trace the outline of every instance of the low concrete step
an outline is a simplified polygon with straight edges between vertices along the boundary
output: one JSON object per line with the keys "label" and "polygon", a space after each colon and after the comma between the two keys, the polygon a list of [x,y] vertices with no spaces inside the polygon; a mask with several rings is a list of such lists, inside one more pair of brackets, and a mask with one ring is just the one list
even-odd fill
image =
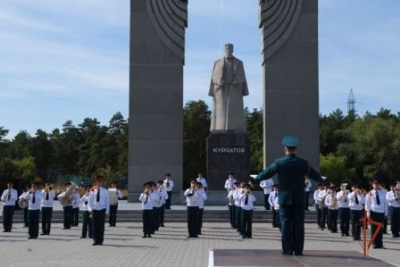
{"label": "low concrete step", "polygon": [[[206,207],[203,214],[203,222],[229,222],[229,214],[228,210],[209,210],[208,211]],[[142,221],[142,210],[119,210],[117,216],[117,221],[122,222],[138,222]],[[165,210],[165,222],[185,222],[187,218],[186,210],[182,209],[178,210]],[[253,215],[253,222],[271,222],[272,216],[272,212],[263,210],[254,210]],[[53,213],[52,223],[62,223],[63,219],[63,212],[60,210],[54,210]],[[305,213],[305,223],[311,223],[316,222],[316,215],[314,211],[310,211]],[[23,211],[19,211],[15,211],[14,218],[15,223],[23,223]],[[80,222],[82,219],[81,212],[80,214]]]}

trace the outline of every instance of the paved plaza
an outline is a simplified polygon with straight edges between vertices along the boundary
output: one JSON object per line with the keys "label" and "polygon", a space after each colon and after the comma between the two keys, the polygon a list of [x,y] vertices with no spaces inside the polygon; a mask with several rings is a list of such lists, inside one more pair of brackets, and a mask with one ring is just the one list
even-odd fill
{"label": "paved plaza", "polygon": [[[257,250],[269,250],[265,257],[264,263],[256,265],[225,265],[219,266],[272,266],[268,255],[280,255],[280,232],[275,228],[271,228],[270,223],[261,223],[253,224],[253,239],[241,239],[235,230],[231,229],[228,223],[204,223],[202,234],[198,239],[188,239],[186,224],[182,223],[168,223],[150,238],[142,239],[142,223],[120,223],[115,227],[106,227],[104,246],[92,246],[92,239],[80,239],[81,226],[64,231],[59,223],[53,224],[50,236],[41,236],[36,240],[27,240],[27,228],[23,228],[23,224],[14,224],[12,233],[0,233],[0,266],[49,266],[53,267],[58,266],[152,266],[209,266],[209,249],[225,251],[241,251],[236,255],[250,255]],[[327,252],[329,260],[342,258],[350,252],[362,251],[360,243],[352,241],[350,237],[345,237],[325,231],[318,230],[315,224],[306,224],[306,241],[303,259],[317,252]],[[400,240],[391,238],[391,235],[384,235],[385,250],[370,250],[369,255],[375,258],[380,259],[395,266],[400,266]],[[299,262],[299,266],[305,266]],[[370,259],[372,263],[375,259]]]}

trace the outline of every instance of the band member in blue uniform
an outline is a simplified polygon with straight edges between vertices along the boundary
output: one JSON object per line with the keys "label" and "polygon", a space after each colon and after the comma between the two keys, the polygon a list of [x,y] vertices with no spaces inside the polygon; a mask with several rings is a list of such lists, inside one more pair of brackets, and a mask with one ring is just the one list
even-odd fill
{"label": "band member in blue uniform", "polygon": [[266,169],[257,175],[256,180],[264,180],[277,174],[279,187],[278,197],[280,210],[281,233],[282,253],[285,255],[293,255],[291,254],[299,255],[303,255],[304,239],[304,217],[305,191],[299,189],[304,187],[305,176],[317,182],[322,182],[323,178],[314,168],[310,166],[307,160],[301,158],[296,155],[297,147],[300,142],[299,138],[292,136],[285,136],[282,141],[284,148],[285,156],[275,160],[275,162]]}

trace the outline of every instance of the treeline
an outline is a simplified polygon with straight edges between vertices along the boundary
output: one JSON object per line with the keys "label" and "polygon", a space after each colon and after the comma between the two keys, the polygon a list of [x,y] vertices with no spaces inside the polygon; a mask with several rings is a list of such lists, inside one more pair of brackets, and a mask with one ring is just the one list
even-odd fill
{"label": "treeline", "polygon": [[[60,183],[69,180],[89,182],[93,174],[101,174],[109,180],[118,180],[122,186],[126,186],[128,165],[128,120],[119,112],[111,117],[108,125],[101,125],[96,118],[85,118],[81,124],[74,125],[72,121],[65,122],[61,129],[54,129],[51,134],[39,129],[32,137],[27,131],[21,131],[11,141],[6,138],[8,131],[4,126],[0,126],[0,182],[10,179],[20,179],[27,182],[33,180],[44,181],[49,180]],[[400,112],[396,115],[385,109],[381,109],[377,114],[366,113],[363,117],[356,116],[354,112],[345,115],[341,110],[337,110],[328,115],[320,116],[320,169],[322,174],[328,177],[328,181],[336,185],[342,182],[356,183],[365,188],[369,188],[369,181],[376,177],[386,182],[399,180],[400,166]],[[184,117],[183,148],[183,169],[184,185],[190,179],[195,177],[198,171],[206,172],[206,138],[209,134],[211,111],[204,101],[189,101],[183,108]],[[246,110],[246,124],[251,146],[251,173],[257,173],[263,168],[263,111],[259,109]]]}

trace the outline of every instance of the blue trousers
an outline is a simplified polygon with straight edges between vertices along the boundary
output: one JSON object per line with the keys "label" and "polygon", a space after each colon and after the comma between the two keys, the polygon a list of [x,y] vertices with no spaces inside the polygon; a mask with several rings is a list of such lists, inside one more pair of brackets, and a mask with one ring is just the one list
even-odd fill
{"label": "blue trousers", "polygon": [[41,214],[42,232],[42,233],[47,235],[50,234],[51,224],[53,209],[52,207],[42,207]]}
{"label": "blue trousers", "polygon": [[297,254],[303,253],[304,243],[304,205],[290,205],[284,204],[280,206],[279,210],[280,212],[281,234],[281,238],[282,248],[283,252],[290,254],[294,252]]}

